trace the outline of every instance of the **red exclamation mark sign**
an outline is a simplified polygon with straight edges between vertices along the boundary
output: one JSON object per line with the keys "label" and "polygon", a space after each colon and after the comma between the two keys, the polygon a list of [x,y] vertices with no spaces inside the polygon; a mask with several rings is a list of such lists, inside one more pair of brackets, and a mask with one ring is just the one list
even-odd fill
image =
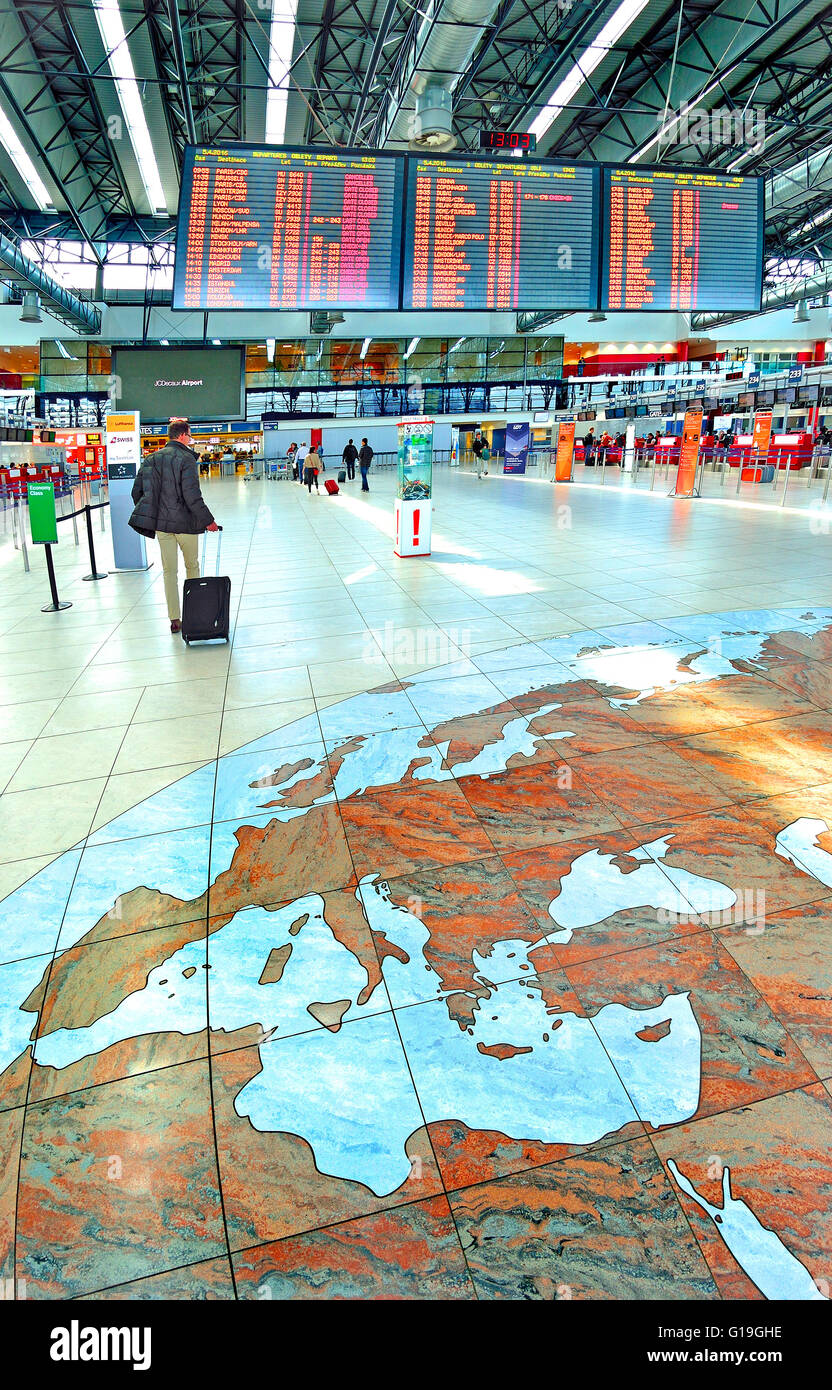
{"label": "red exclamation mark sign", "polygon": [[413,543],[414,547],[417,547],[419,543],[419,531],[420,509],[415,509],[413,513]]}

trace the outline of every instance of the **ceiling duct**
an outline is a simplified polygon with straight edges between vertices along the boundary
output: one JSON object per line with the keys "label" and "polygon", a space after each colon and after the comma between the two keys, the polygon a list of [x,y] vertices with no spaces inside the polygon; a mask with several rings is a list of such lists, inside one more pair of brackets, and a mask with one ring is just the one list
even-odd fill
{"label": "ceiling duct", "polygon": [[[409,141],[412,148],[440,150],[453,148],[452,144],[440,145],[427,139],[432,121],[437,123],[436,138],[452,134],[444,120],[444,101],[452,102],[453,92],[499,7],[499,0],[432,0],[416,34],[411,56],[394,75],[378,141],[382,145],[388,140]],[[435,96],[435,89],[442,89],[446,95],[441,101]],[[428,89],[434,89],[433,95],[427,97]],[[427,96],[423,105],[419,99]]]}
{"label": "ceiling duct", "polygon": [[821,273],[764,291],[761,311],[698,312],[691,315],[691,329],[704,330],[758,316],[763,313],[792,306],[802,301],[808,303],[823,296],[832,290],[832,267]]}
{"label": "ceiling duct", "polygon": [[[19,247],[7,237],[0,233],[0,277],[5,281],[20,287],[24,294],[24,306],[28,294],[33,293],[47,313],[75,331],[85,334],[98,334],[101,327],[101,314],[95,305],[84,300],[67,290],[43,271],[40,266],[23,254]],[[40,320],[24,318],[23,321],[36,322]]]}

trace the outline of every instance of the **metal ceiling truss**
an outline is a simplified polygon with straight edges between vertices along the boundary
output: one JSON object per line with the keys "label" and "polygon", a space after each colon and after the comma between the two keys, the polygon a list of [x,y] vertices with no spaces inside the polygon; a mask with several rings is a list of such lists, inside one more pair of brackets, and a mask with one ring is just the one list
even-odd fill
{"label": "metal ceiling truss", "polygon": [[[568,160],[603,158],[624,162],[657,131],[663,112],[677,113],[682,94],[715,87],[697,111],[762,109],[766,125],[764,148],[743,152],[741,173],[788,170],[832,143],[832,2],[767,0],[683,0],[667,0],[644,12],[656,16],[636,42],[626,33],[541,143],[546,156]],[[119,163],[119,145],[108,136],[112,77],[106,60],[90,57],[81,38],[92,0],[12,0],[23,37],[0,58],[0,101],[14,122],[25,128],[31,149],[58,197],[59,213],[43,213],[21,208],[11,190],[0,186],[0,216],[9,236],[87,239],[101,264],[106,241],[169,242],[173,221],[143,216],[130,195],[136,177]],[[442,22],[443,0],[359,0],[300,0],[289,92],[294,132],[311,144],[380,146],[409,96],[411,75],[434,25]],[[251,140],[267,81],[270,7],[253,0],[120,0],[127,33],[143,30],[148,41],[138,82],[162,98],[157,118],[178,162],[186,144]],[[464,71],[454,75],[454,121],[459,151],[475,149],[480,127],[525,128],[610,14],[609,0],[499,0]],[[767,256],[828,260],[832,233],[821,220],[832,205],[832,168],[794,197],[773,205],[767,223]],[[648,151],[643,162],[726,167],[737,159],[736,145],[676,139]],[[59,116],[53,135],[42,133],[48,112]],[[24,75],[31,84],[24,101],[20,94]]]}
{"label": "metal ceiling truss", "polygon": [[146,0],[146,18],[164,105],[166,124],[172,148],[180,162],[185,144],[242,141],[245,135],[245,37],[247,16],[245,0],[183,0]]}

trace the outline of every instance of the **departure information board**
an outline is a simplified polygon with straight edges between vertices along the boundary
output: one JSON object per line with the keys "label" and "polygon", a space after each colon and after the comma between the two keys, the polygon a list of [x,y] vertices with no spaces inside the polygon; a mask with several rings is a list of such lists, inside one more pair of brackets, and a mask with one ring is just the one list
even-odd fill
{"label": "departure information board", "polygon": [[408,162],[408,212],[405,239],[403,308],[439,310],[593,309],[597,301],[597,229],[599,222],[599,171],[597,167],[469,159],[433,159],[412,156]]}
{"label": "departure information board", "polygon": [[226,148],[190,147],[185,152],[178,223],[172,305],[178,309],[389,309],[398,307],[401,224],[404,189],[404,159],[385,154],[319,150],[291,151],[272,146],[233,145]]}
{"label": "departure information board", "polygon": [[764,196],[762,180],[706,170],[681,171],[629,166],[604,169],[604,209],[601,308],[607,310],[759,310],[761,304]]}

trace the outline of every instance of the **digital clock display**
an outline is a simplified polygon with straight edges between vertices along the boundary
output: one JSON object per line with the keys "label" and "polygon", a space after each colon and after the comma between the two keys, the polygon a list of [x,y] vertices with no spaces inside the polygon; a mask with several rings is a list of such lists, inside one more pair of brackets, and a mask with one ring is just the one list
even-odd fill
{"label": "digital clock display", "polygon": [[536,136],[527,132],[522,132],[498,130],[480,130],[479,135],[479,148],[493,150],[518,150],[532,152],[536,150]]}

